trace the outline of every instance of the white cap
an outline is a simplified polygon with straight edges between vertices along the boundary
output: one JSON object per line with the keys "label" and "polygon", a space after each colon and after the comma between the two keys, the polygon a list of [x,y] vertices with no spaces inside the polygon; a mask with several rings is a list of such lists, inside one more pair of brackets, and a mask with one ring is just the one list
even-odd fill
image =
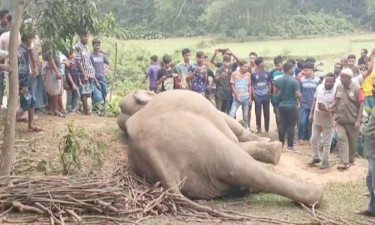
{"label": "white cap", "polygon": [[352,77],[354,76],[352,69],[348,68],[346,68],[342,69],[343,70],[339,73],[341,74],[344,74],[349,76]]}

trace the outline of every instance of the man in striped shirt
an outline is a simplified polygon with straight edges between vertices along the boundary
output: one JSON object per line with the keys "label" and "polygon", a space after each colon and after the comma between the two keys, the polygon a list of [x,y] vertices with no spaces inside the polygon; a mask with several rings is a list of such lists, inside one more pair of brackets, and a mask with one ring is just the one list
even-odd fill
{"label": "man in striped shirt", "polygon": [[314,75],[314,63],[306,62],[303,67],[303,72],[304,76],[301,78],[300,85],[300,91],[302,96],[301,101],[299,128],[298,139],[299,137],[299,144],[303,144],[305,141],[309,141],[311,134],[311,129],[312,127],[309,118],[310,112],[313,104],[315,93],[317,87],[320,82],[320,79]]}
{"label": "man in striped shirt", "polygon": [[94,82],[95,75],[95,71],[94,67],[90,58],[90,52],[88,48],[89,33],[85,32],[80,35],[80,40],[74,47],[77,53],[77,59],[80,59],[82,63],[82,69],[83,73],[81,75],[81,80],[83,85],[80,89],[81,98],[85,114],[88,115],[90,114],[88,104],[88,98],[92,95]]}

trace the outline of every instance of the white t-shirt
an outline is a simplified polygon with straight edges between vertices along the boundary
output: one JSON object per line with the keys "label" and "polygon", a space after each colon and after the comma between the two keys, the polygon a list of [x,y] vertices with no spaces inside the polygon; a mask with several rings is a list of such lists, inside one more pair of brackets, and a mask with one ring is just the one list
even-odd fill
{"label": "white t-shirt", "polygon": [[320,126],[331,127],[333,124],[333,115],[331,115],[331,113],[319,110],[318,105],[319,103],[323,103],[326,107],[327,108],[334,103],[335,99],[336,91],[336,85],[330,90],[326,90],[325,87],[324,82],[317,87],[314,98],[316,99],[315,109],[313,117],[313,123]]}

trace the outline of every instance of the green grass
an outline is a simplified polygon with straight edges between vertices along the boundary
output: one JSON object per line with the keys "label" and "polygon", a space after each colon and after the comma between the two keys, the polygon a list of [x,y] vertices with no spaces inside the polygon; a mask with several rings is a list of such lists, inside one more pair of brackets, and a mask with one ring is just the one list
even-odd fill
{"label": "green grass", "polygon": [[[283,40],[257,41],[239,42],[225,42],[219,41],[215,38],[211,37],[176,38],[157,40],[131,40],[121,41],[117,40],[120,48],[127,45],[135,45],[140,46],[148,50],[152,54],[156,54],[160,56],[167,53],[172,54],[181,50],[186,47],[196,50],[201,50],[207,53],[211,56],[216,48],[230,48],[239,58],[247,59],[248,55],[251,51],[255,51],[261,56],[271,59],[275,56],[280,55],[288,55],[294,57],[303,57],[312,56],[320,60],[325,62],[324,71],[332,70],[333,64],[339,60],[344,54],[353,53],[359,56],[361,48],[368,48],[370,52],[375,46],[375,33],[364,33],[359,35],[353,35],[334,37],[327,37]],[[116,40],[110,38],[106,40],[111,46]],[[267,62],[272,68],[272,59]],[[111,48],[109,45],[107,48]]]}
{"label": "green grass", "polygon": [[[216,209],[225,209],[242,213],[263,217],[273,218],[298,222],[313,222],[311,215],[300,206],[286,198],[273,194],[253,194],[243,198],[216,200],[207,203],[205,204]],[[354,211],[363,209],[369,204],[369,199],[361,194],[366,193],[367,189],[364,183],[364,180],[357,180],[359,181],[343,184],[331,183],[327,185],[324,195],[324,200],[318,210],[323,213],[336,218],[341,218],[353,224],[357,221],[366,224],[368,218],[356,215]],[[153,218],[144,222],[144,224],[152,225],[155,224],[186,224],[185,222],[166,217]],[[225,222],[224,224],[248,224],[248,222]],[[192,222],[187,224],[200,224]],[[264,223],[256,223],[259,224],[266,224]]]}

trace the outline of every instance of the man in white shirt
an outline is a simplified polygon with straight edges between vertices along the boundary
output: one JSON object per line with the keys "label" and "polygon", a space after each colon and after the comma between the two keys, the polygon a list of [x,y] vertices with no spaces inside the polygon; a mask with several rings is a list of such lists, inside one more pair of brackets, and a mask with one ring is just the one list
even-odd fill
{"label": "man in white shirt", "polygon": [[[317,87],[311,111],[308,119],[312,122],[312,133],[311,144],[313,152],[313,160],[309,163],[310,167],[322,162],[320,169],[325,169],[329,168],[329,158],[331,142],[333,131],[333,116],[328,109],[331,104],[335,101],[336,86],[335,85],[335,75],[332,73],[328,73],[325,78],[324,82]],[[321,160],[319,149],[319,145],[323,145],[323,156]]]}

